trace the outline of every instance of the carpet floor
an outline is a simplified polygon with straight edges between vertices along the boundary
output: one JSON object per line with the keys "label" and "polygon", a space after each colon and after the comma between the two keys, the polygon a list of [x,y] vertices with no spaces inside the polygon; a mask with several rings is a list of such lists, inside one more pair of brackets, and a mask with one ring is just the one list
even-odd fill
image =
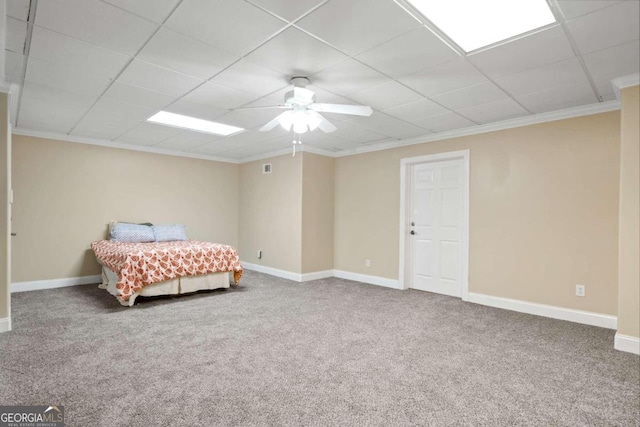
{"label": "carpet floor", "polygon": [[13,331],[0,335],[0,405],[64,405],[67,426],[332,426],[640,426],[640,357],[613,349],[614,331],[476,305],[449,297],[417,291],[400,291],[333,278],[300,284],[247,270],[238,288],[171,298],[143,298],[132,308],[122,307],[110,294],[94,285],[12,294]]}

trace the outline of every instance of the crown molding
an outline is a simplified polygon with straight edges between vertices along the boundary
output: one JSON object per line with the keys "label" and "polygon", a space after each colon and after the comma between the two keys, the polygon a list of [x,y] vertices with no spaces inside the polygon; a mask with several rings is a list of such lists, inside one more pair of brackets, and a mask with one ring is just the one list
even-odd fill
{"label": "crown molding", "polygon": [[[292,154],[292,149],[282,149],[276,151],[270,152],[241,159],[238,163],[242,164],[271,158],[283,155]],[[296,146],[296,153],[306,152],[320,155],[328,157],[335,157],[335,153],[327,150],[322,149],[307,145],[302,145],[300,146]]]}
{"label": "crown molding", "polygon": [[640,73],[635,73],[628,75],[622,76],[615,79],[611,82],[613,86],[617,101],[619,101],[621,98],[620,90],[628,87],[640,85]]}
{"label": "crown molding", "polygon": [[[522,117],[434,134],[430,134],[412,138],[393,140],[378,144],[373,144],[337,152],[322,149],[307,145],[296,147],[297,152],[307,152],[333,158],[337,158],[402,147],[497,131],[554,121],[619,110],[621,101],[616,100]],[[19,128],[15,128],[11,131],[18,135],[30,136],[49,139],[137,151],[235,164],[242,164],[293,153],[291,149],[283,149],[240,159],[225,158],[143,146],[130,145],[106,140],[80,137],[63,134]],[[638,74],[618,78],[613,81],[614,87],[622,88],[638,84]]]}
{"label": "crown molding", "polygon": [[360,154],[425,143],[497,131],[577,117],[613,111],[620,109],[620,101],[609,101],[600,103],[543,113],[496,122],[483,125],[479,125],[440,133],[399,140],[355,148],[334,153],[333,157],[343,157]]}
{"label": "crown molding", "polygon": [[106,140],[81,137],[51,132],[39,131],[21,128],[14,128],[11,132],[18,135],[57,140],[66,142],[70,142],[128,150],[181,157],[220,162],[236,164],[240,164],[239,160],[220,157],[170,150],[152,147],[130,145]]}

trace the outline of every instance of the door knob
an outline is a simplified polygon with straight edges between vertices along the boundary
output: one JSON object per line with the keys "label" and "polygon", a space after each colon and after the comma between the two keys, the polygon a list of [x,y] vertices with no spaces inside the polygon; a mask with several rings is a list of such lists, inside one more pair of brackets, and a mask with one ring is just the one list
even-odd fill
{"label": "door knob", "polygon": [[12,231],[11,235],[12,237],[17,236],[17,233],[13,233]]}
{"label": "door knob", "polygon": [[411,230],[410,233],[411,235],[415,235],[417,233],[413,230]]}

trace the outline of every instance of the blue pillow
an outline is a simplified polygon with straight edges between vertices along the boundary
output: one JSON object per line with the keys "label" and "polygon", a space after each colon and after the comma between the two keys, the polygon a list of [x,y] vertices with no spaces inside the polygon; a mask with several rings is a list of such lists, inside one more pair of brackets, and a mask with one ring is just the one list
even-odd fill
{"label": "blue pillow", "polygon": [[173,225],[155,225],[151,227],[153,231],[155,237],[155,241],[159,242],[172,241],[183,241],[187,240],[185,230],[185,225],[175,224]]}
{"label": "blue pillow", "polygon": [[155,238],[152,227],[145,225],[115,222],[110,224],[110,240],[114,241],[134,243],[153,242]]}

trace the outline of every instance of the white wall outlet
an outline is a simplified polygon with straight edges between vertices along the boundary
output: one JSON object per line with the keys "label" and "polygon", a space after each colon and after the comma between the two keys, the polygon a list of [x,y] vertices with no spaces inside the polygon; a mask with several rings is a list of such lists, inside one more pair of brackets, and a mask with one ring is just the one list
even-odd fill
{"label": "white wall outlet", "polygon": [[577,286],[576,284],[576,296],[583,297],[586,295],[585,286],[583,285],[578,284]]}
{"label": "white wall outlet", "polygon": [[262,252],[263,251],[259,250],[257,252],[257,258],[260,259],[262,258]]}
{"label": "white wall outlet", "polygon": [[365,261],[365,265],[366,267],[370,267],[371,265],[371,261],[370,259],[366,259]]}

